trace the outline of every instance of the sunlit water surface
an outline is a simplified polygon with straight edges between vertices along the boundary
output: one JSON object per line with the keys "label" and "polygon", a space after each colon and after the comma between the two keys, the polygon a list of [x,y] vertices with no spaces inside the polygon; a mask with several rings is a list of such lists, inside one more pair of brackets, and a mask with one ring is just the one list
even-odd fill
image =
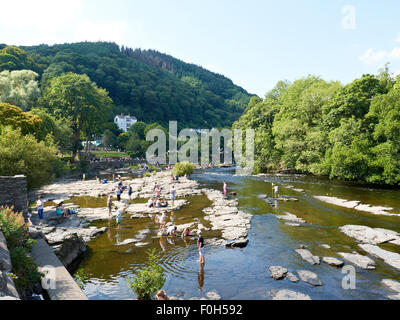
{"label": "sunlit water surface", "polygon": [[[225,300],[238,299],[249,300],[270,299],[268,292],[272,290],[289,289],[307,294],[313,299],[385,299],[390,292],[380,284],[382,279],[394,279],[400,281],[400,273],[376,258],[377,268],[373,271],[357,270],[356,290],[343,290],[342,285],[343,276],[342,270],[324,264],[313,266],[303,260],[295,251],[300,244],[305,244],[314,255],[338,257],[337,252],[358,252],[364,254],[358,247],[356,241],[340,232],[339,226],[352,224],[383,228],[400,232],[400,218],[374,215],[323,203],[313,198],[314,195],[327,195],[350,200],[358,200],[368,204],[394,207],[393,212],[400,212],[400,190],[372,188],[368,186],[327,180],[322,178],[295,175],[254,177],[250,176],[235,176],[233,169],[216,169],[198,172],[192,176],[204,187],[222,190],[222,181],[227,181],[230,192],[238,192],[239,208],[253,215],[252,225],[249,235],[249,245],[243,249],[230,249],[207,246],[205,251],[206,261],[205,267],[201,269],[195,241],[171,240],[157,237],[158,226],[151,218],[131,219],[127,216],[123,219],[121,231],[116,229],[114,221],[95,223],[98,227],[109,226],[108,232],[89,243],[89,251],[80,266],[90,278],[84,293],[91,299],[136,299],[127,283],[138,269],[142,268],[146,261],[146,250],[155,248],[160,255],[160,263],[165,271],[166,279],[164,290],[170,295],[187,299],[195,297],[200,298],[210,291],[216,291]],[[282,266],[293,272],[300,270],[309,270],[317,273],[324,285],[319,288],[302,282],[292,283],[287,280],[277,281],[270,278],[268,267],[277,265]],[[202,211],[211,204],[205,196],[188,197],[190,204],[174,214],[174,224],[184,224],[198,219],[206,228],[210,226]],[[297,198],[299,202],[280,202],[276,209],[259,197],[260,193],[272,196],[272,183],[280,184],[280,194]],[[307,221],[305,225],[294,227],[287,226],[276,216],[285,212],[289,212]],[[75,203],[102,207],[107,199],[78,199]],[[132,238],[140,239],[139,247],[135,245],[115,246],[120,242]],[[203,233],[205,238],[219,237],[221,233],[211,231]],[[400,246],[382,245],[380,247],[400,253]],[[298,193],[283,186],[287,185],[305,189],[306,193]],[[329,244],[331,249],[323,249],[320,244]]]}

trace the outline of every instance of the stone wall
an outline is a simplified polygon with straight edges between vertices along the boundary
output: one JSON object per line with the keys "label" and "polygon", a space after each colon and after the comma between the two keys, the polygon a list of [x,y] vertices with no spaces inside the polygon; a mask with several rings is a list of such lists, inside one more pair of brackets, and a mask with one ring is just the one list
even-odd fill
{"label": "stone wall", "polygon": [[25,216],[28,214],[27,201],[27,181],[26,177],[22,175],[12,177],[8,177],[0,176],[0,207],[5,206],[9,207],[14,206],[16,212],[23,212]]}
{"label": "stone wall", "polygon": [[12,279],[11,279],[9,275],[12,270],[10,255],[8,250],[6,241],[1,231],[0,232],[0,300],[15,300],[20,299],[14,283]]}

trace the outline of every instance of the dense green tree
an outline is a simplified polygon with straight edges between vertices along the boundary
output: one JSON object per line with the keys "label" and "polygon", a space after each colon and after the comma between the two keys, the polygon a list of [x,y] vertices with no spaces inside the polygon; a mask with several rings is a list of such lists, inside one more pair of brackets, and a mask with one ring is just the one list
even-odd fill
{"label": "dense green tree", "polygon": [[125,133],[121,133],[117,138],[117,146],[120,148],[125,149],[126,147],[127,142],[128,142],[130,137],[129,134]]}
{"label": "dense green tree", "polygon": [[326,148],[326,133],[321,127],[323,106],[333,97],[340,84],[336,82],[326,82],[322,79],[310,76],[296,81],[284,92],[280,98],[281,107],[279,112],[275,117],[272,132],[275,138],[276,147],[282,154],[282,160],[285,167],[296,169],[303,172],[317,172],[319,163],[323,160]]}
{"label": "dense green tree", "polygon": [[11,127],[0,127],[0,176],[10,176],[23,174],[27,176],[28,188],[36,187],[49,182],[55,177],[57,164],[60,160],[57,159],[57,149],[50,141],[45,141],[38,142],[33,135],[23,135],[19,129],[15,129]]}
{"label": "dense green tree", "polygon": [[282,82],[267,94],[264,100],[252,98],[243,116],[234,124],[234,128],[246,129],[251,128],[255,129],[255,172],[265,172],[272,169],[293,169],[306,173],[311,173],[346,180],[361,180],[374,183],[396,185],[400,185],[400,76],[396,81],[386,65],[377,76],[365,75],[342,87],[338,82],[327,82],[317,77],[310,76],[296,81],[292,84]]}
{"label": "dense green tree", "polygon": [[357,79],[340,89],[332,100],[324,106],[324,124],[327,128],[327,130],[338,127],[342,118],[350,118],[354,116],[357,119],[363,119],[365,115],[369,112],[370,103],[373,98],[378,95],[386,92],[385,88],[378,78],[372,75],[364,75],[361,79]]}
{"label": "dense green tree", "polygon": [[108,148],[111,147],[116,147],[117,145],[117,136],[111,131],[107,129],[103,134],[103,145]]}
{"label": "dense green tree", "polygon": [[[40,72],[43,91],[50,80],[63,74],[69,72],[80,74],[86,74],[100,87],[107,89],[115,104],[113,115],[120,113],[133,114],[140,120],[149,123],[157,122],[166,128],[169,120],[177,120],[180,127],[207,128],[229,126],[238,119],[247,105],[251,96],[243,89],[233,84],[231,80],[194,65],[190,65],[166,55],[161,54],[154,51],[144,51],[128,49],[121,49],[115,43],[93,43],[85,42],[80,43],[57,45],[52,46],[44,45],[22,48],[37,57],[37,61],[44,65],[44,72]],[[154,63],[153,56],[157,59],[163,63]],[[107,120],[112,121],[111,114]]]}
{"label": "dense green tree", "polygon": [[134,124],[134,125],[130,127],[129,132],[130,133],[136,133],[141,140],[145,140],[146,138],[145,132],[147,125],[146,123],[139,121]]}
{"label": "dense green tree", "polygon": [[62,153],[69,153],[72,151],[72,147],[71,138],[73,134],[70,121],[66,119],[58,119],[50,114],[48,111],[42,108],[34,108],[28,113],[39,117],[42,121],[39,127],[39,132],[37,136],[39,141],[47,139],[48,134],[52,136],[55,143]]}
{"label": "dense green tree", "polygon": [[372,161],[370,162],[371,172],[367,180],[375,183],[396,184],[400,184],[400,76],[397,80],[388,94],[376,97],[371,104],[370,112],[367,116],[368,120],[374,124],[373,133],[373,138],[376,145],[371,150],[373,154]]}
{"label": "dense green tree", "polygon": [[102,131],[102,127],[108,117],[112,107],[112,100],[110,99],[106,90],[100,88],[85,75],[80,75],[71,73],[67,73],[59,77],[53,78],[43,92],[43,103],[58,117],[67,119],[71,122],[74,133],[72,137],[73,147],[73,159],[79,150],[81,134],[86,138],[87,143],[92,135]]}
{"label": "dense green tree", "polygon": [[38,57],[30,54],[23,50],[17,47],[11,46],[7,46],[0,51],[0,72],[6,70],[10,71],[19,70],[32,70],[41,74],[43,66],[38,64],[36,61]]}
{"label": "dense green tree", "polygon": [[23,135],[32,134],[37,138],[41,137],[40,129],[42,125],[42,121],[39,116],[30,114],[24,111],[16,106],[6,103],[0,103],[0,125],[5,126],[9,126],[15,129],[20,129]]}
{"label": "dense green tree", "polygon": [[29,70],[11,71],[7,71],[0,72],[0,102],[6,102],[17,106],[26,111],[27,110],[35,106],[36,102],[40,95],[40,91],[36,79],[38,76],[38,74],[34,72]]}

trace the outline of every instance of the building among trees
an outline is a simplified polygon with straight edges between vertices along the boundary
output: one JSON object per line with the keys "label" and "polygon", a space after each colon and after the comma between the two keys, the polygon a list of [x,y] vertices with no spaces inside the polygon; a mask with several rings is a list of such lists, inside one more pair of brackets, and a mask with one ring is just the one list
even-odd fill
{"label": "building among trees", "polygon": [[120,114],[122,115],[117,115],[114,120],[114,123],[117,124],[118,128],[126,133],[128,132],[129,128],[137,122],[137,118],[129,115]]}

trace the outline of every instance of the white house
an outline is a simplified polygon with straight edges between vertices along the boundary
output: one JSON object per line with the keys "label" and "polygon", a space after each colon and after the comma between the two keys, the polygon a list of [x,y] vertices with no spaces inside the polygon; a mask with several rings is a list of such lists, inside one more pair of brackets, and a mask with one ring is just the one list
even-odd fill
{"label": "white house", "polygon": [[126,115],[120,114],[122,115],[117,115],[114,120],[115,124],[117,124],[118,128],[123,131],[126,132],[128,132],[129,128],[137,122],[137,121],[136,117],[128,115]]}

